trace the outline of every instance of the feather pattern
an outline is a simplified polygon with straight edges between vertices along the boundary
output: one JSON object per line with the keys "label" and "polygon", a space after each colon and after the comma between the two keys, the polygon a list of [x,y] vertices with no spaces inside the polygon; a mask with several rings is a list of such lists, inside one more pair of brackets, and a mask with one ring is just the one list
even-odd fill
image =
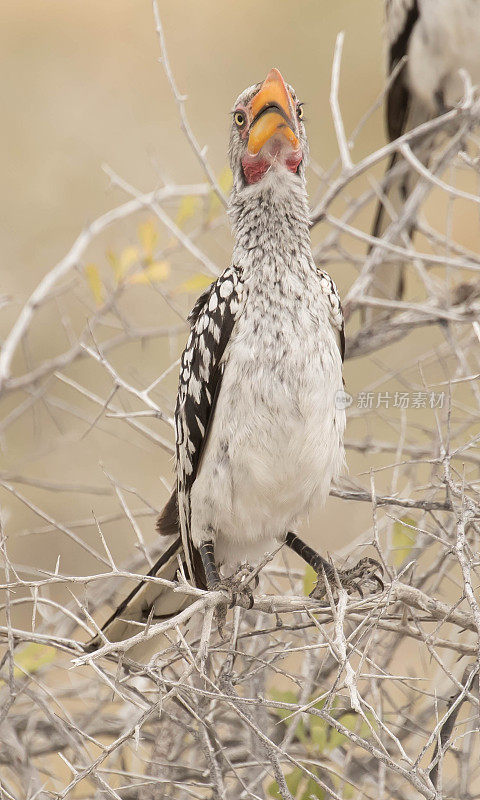
{"label": "feather pattern", "polygon": [[189,317],[191,332],[181,360],[178,395],[175,415],[176,437],[178,510],[181,534],[189,572],[192,578],[198,578],[195,565],[198,560],[194,553],[190,529],[190,493],[197,474],[201,457],[208,435],[222,381],[223,370],[222,359],[241,305],[242,291],[241,271],[232,265],[199,297]]}
{"label": "feather pattern", "polygon": [[345,343],[344,320],[342,307],[338,291],[334,282],[330,275],[325,271],[317,266],[317,272],[320,278],[320,283],[323,292],[328,300],[329,306],[329,316],[332,327],[337,331],[338,337],[338,346],[340,351],[342,362],[344,361],[345,351]]}

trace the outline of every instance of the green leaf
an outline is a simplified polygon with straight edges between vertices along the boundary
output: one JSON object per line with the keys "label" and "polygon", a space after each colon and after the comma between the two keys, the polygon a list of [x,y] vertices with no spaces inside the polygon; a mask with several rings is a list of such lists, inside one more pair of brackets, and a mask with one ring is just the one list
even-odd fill
{"label": "green leaf", "polygon": [[140,254],[137,248],[128,245],[121,253],[118,257],[115,252],[111,250],[107,251],[106,256],[113,270],[117,284],[123,279],[125,275],[140,259]]}
{"label": "green leaf", "polygon": [[190,278],[186,280],[176,287],[174,291],[176,293],[199,293],[212,284],[212,276],[208,276],[201,273],[196,273]]}
{"label": "green leaf", "polygon": [[[372,734],[368,722],[353,711],[342,715],[337,719],[342,725],[350,731],[356,733],[360,736],[366,739]],[[331,726],[329,729],[328,742],[327,746],[328,750],[332,750],[343,745],[348,741],[348,737]],[[372,714],[369,711],[365,716],[373,728],[375,724]]]}
{"label": "green leaf", "polygon": [[127,271],[131,269],[131,267],[139,261],[140,257],[139,250],[133,246],[129,246],[124,248],[120,256],[120,266],[121,276],[123,277]]}
{"label": "green leaf", "polygon": [[282,800],[277,781],[273,781],[273,782],[269,784],[268,789],[269,796],[277,799]]}
{"label": "green leaf", "polygon": [[153,259],[153,253],[158,240],[158,232],[154,223],[151,219],[145,222],[140,224],[138,228],[138,234],[140,243],[146,260],[149,261]]}
{"label": "green leaf", "polygon": [[87,283],[94,298],[96,305],[98,306],[102,305],[104,293],[103,286],[97,266],[94,264],[89,264],[85,266],[85,271]]}
{"label": "green leaf", "polygon": [[218,181],[220,187],[225,194],[229,194],[231,190],[233,183],[233,175],[231,170],[229,166],[225,166],[220,174]]}
{"label": "green leaf", "polygon": [[[334,728],[330,726],[329,735],[329,749],[332,750],[343,745],[349,739],[346,735],[338,731]],[[355,731],[356,733],[359,726],[359,718],[357,714],[352,712],[353,713],[347,713],[339,717],[338,721],[346,728],[350,731]]]}
{"label": "green leaf", "polygon": [[[270,694],[271,699],[278,702],[298,705],[298,696],[291,690],[282,691],[282,690],[271,689]],[[276,708],[273,710],[282,719],[290,715],[295,710]]]}
{"label": "green leaf", "polygon": [[[15,661],[18,666],[14,671],[17,676],[21,675],[25,672],[32,674],[39,670],[40,668],[53,662],[56,654],[55,648],[49,646],[31,643],[26,645],[19,651],[15,654]],[[23,669],[18,669],[19,666]]]}
{"label": "green leaf", "polygon": [[311,800],[311,798],[316,798],[319,800],[325,800],[326,796],[324,791],[321,786],[316,783],[313,778],[309,778],[305,792],[301,795],[300,800]]}
{"label": "green leaf", "polygon": [[[298,695],[294,691],[290,690],[278,690],[273,687],[270,691],[270,695],[271,699],[277,702],[287,703],[294,704],[298,703]],[[278,711],[283,709],[274,709]],[[287,713],[291,713],[288,710]]]}
{"label": "green leaf", "polygon": [[307,748],[311,745],[311,736],[310,732],[307,732],[304,721],[299,715],[296,715],[290,719],[286,721],[287,726],[294,723],[296,724],[296,736],[301,743]]}
{"label": "green leaf", "polygon": [[166,280],[170,274],[170,264],[166,261],[162,261],[158,262],[152,262],[143,270],[131,276],[128,283],[137,284],[148,284],[161,282]]}
{"label": "green leaf", "polygon": [[330,749],[327,737],[328,731],[328,725],[326,720],[312,715],[309,719],[309,723],[311,734],[311,741],[320,752],[323,752]]}
{"label": "green leaf", "polygon": [[[319,699],[312,707],[318,710],[322,710],[324,708],[326,700],[324,697],[323,699]],[[311,700],[315,699],[312,696]],[[315,719],[320,719],[317,717],[315,717]]]}
{"label": "green leaf", "polygon": [[187,221],[194,216],[199,206],[199,198],[193,195],[189,195],[183,197],[180,203],[176,219],[177,226],[181,228]]}
{"label": "green leaf", "polygon": [[339,722],[350,731],[354,732],[366,739],[372,733],[368,723],[374,728],[376,727],[375,719],[371,712],[366,712],[365,719],[352,711],[353,712],[348,712],[339,718]]}
{"label": "green leaf", "polygon": [[[230,167],[225,166],[218,178],[218,184],[226,196],[230,193],[233,183],[233,176]],[[222,205],[216,193],[212,190],[209,196],[209,207],[207,215],[208,220],[214,219],[222,209]]]}
{"label": "green leaf", "polygon": [[115,279],[117,284],[119,283],[122,277],[122,272],[121,268],[120,261],[116,254],[113,250],[107,250],[106,255],[107,259],[114,273]]}
{"label": "green leaf", "polygon": [[[292,772],[285,776],[285,781],[290,792],[294,797],[298,790],[303,774],[302,770],[297,766]],[[277,799],[282,800],[282,796],[280,793],[277,781],[273,781],[269,786],[268,789],[270,796]]]}
{"label": "green leaf", "polygon": [[298,790],[303,774],[302,770],[297,766],[286,778],[287,787],[294,796]]}
{"label": "green leaf", "polygon": [[[359,717],[356,713],[352,712],[348,712],[340,717],[339,721],[344,727],[353,732],[357,730],[358,727]],[[362,725],[365,725],[364,721],[362,719]]]}
{"label": "green leaf", "polygon": [[393,559],[396,566],[400,566],[408,556],[415,543],[415,531],[405,526],[414,526],[415,522],[412,518],[404,517],[403,519],[395,522],[393,528],[392,546],[393,548]]}
{"label": "green leaf", "polygon": [[311,566],[307,565],[304,576],[303,587],[304,593],[307,597],[309,595],[315,586],[318,578],[317,574]]}
{"label": "green leaf", "polygon": [[347,737],[343,734],[338,731],[334,728],[330,727],[329,731],[327,749],[330,751],[334,749],[343,745],[347,741]]}
{"label": "green leaf", "polygon": [[[299,715],[291,716],[296,709],[276,709],[273,710],[281,719],[287,721],[284,723],[288,726],[292,724],[296,724],[296,736],[303,745],[308,745],[310,741],[310,737],[306,730],[305,724]],[[297,706],[298,704],[298,695],[291,690],[281,691],[273,689],[270,692],[270,697],[278,702],[286,703]]]}

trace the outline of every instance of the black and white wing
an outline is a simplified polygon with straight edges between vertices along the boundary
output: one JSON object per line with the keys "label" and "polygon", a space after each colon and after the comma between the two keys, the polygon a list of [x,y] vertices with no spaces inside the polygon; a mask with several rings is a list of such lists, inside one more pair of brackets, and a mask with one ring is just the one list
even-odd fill
{"label": "black and white wing", "polygon": [[194,549],[190,533],[190,491],[197,475],[200,461],[207,439],[221,385],[224,367],[223,357],[242,303],[243,286],[240,270],[233,266],[227,269],[198,299],[189,317],[191,331],[181,361],[178,396],[175,415],[176,435],[178,512],[181,534],[190,577],[195,579],[197,585],[202,583],[199,561]]}
{"label": "black and white wing", "polygon": [[323,270],[317,267],[317,272],[320,278],[321,287],[329,302],[330,312],[330,321],[338,336],[338,345],[343,363],[344,360],[345,350],[344,317],[340,298],[335,283],[329,274]]}

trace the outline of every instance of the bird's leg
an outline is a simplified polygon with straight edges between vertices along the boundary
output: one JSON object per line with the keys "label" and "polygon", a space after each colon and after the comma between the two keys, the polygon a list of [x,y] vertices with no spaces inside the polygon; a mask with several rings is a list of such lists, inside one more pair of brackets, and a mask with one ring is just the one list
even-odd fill
{"label": "bird's leg", "polygon": [[244,585],[234,576],[227,578],[221,578],[215,561],[214,544],[212,540],[208,540],[200,545],[199,550],[205,572],[207,587],[210,591],[224,591],[228,596],[230,601],[228,606],[231,608],[236,605],[249,609],[253,607],[253,595],[249,585]]}
{"label": "bird's leg", "polygon": [[288,532],[286,538],[286,544],[317,572],[317,583],[310,595],[316,599],[322,599],[327,592],[325,582],[326,580],[334,593],[338,588],[338,584],[350,593],[356,591],[363,597],[362,584],[374,582],[382,592],[384,588],[383,581],[377,573],[383,574],[383,569],[379,562],[369,557],[363,558],[352,568],[344,570],[336,570],[330,563],[292,532]]}
{"label": "bird's leg", "polygon": [[214,544],[212,540],[208,540],[200,545],[199,550],[204,568],[207,586],[208,590],[215,590],[221,582],[220,576],[216,565],[214,551]]}
{"label": "bird's leg", "polygon": [[296,553],[319,574],[323,567],[328,577],[334,579],[334,571],[332,565],[325,559],[321,556],[307,544],[292,532],[288,532],[286,538],[286,544]]}

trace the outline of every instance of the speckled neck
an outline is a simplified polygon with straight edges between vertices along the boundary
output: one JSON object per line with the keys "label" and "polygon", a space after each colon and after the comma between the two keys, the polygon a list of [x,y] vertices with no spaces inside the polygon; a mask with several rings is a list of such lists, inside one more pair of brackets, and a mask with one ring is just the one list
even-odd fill
{"label": "speckled neck", "polygon": [[251,267],[259,267],[262,262],[274,260],[279,267],[283,264],[291,268],[296,263],[304,263],[310,267],[314,267],[309,230],[309,212],[307,195],[304,180],[286,171],[272,171],[260,183],[233,191],[229,210],[235,239],[233,262],[236,266],[247,270]]}

